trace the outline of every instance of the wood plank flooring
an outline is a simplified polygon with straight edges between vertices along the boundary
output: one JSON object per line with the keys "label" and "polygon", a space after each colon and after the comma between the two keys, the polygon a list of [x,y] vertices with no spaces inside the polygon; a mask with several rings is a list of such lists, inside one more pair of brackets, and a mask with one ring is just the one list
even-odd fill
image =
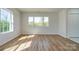
{"label": "wood plank flooring", "polygon": [[79,44],[76,43],[66,38],[64,38],[58,35],[22,35],[12,40],[1,46],[0,47],[0,51],[79,51]]}

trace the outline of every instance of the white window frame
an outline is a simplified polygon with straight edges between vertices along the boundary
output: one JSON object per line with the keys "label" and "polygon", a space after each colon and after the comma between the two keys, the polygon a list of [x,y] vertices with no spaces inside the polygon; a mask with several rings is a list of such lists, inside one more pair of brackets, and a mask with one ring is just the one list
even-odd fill
{"label": "white window frame", "polygon": [[[4,31],[4,28],[2,32],[0,32],[0,34],[6,33],[13,32],[13,28],[14,30],[13,25],[13,12],[9,9],[5,8],[0,8],[0,11],[1,13],[1,9],[5,10],[9,12],[10,12],[11,22],[10,20],[10,24],[9,28],[10,26],[9,31]],[[1,18],[1,15],[0,17]],[[0,20],[1,20],[2,19],[0,19]],[[7,20],[7,19],[6,18],[6,20]]]}

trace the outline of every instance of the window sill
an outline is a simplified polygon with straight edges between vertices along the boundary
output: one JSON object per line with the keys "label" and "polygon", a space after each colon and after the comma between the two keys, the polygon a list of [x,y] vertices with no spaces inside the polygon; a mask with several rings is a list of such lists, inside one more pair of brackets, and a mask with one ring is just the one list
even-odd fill
{"label": "window sill", "polygon": [[6,31],[8,32],[4,32],[0,33],[1,34],[6,34],[14,31]]}

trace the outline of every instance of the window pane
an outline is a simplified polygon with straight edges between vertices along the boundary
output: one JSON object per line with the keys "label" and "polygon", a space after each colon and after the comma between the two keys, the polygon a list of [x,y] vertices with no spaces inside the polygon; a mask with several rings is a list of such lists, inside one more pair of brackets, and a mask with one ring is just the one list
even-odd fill
{"label": "window pane", "polygon": [[0,15],[1,15],[0,20],[0,32],[4,32],[11,31],[13,30],[10,28],[14,28],[11,26],[13,25],[12,21],[13,23],[13,14],[11,14],[11,12],[9,10],[5,9],[0,9],[1,10]]}
{"label": "window pane", "polygon": [[28,21],[29,25],[33,25],[33,17],[29,17]]}
{"label": "window pane", "polygon": [[44,17],[44,26],[48,26],[48,17]]}
{"label": "window pane", "polygon": [[43,24],[43,22],[42,17],[34,17],[34,25],[37,26],[42,26]]}
{"label": "window pane", "polygon": [[3,28],[3,32],[10,31],[8,30],[9,26],[8,27],[9,22],[7,20],[8,16],[8,12],[4,9],[1,9],[1,20],[3,24],[2,26]]}
{"label": "window pane", "polygon": [[7,31],[8,31],[12,30],[10,29],[12,24],[11,23],[12,19],[10,15],[11,15],[9,11],[7,13]]}

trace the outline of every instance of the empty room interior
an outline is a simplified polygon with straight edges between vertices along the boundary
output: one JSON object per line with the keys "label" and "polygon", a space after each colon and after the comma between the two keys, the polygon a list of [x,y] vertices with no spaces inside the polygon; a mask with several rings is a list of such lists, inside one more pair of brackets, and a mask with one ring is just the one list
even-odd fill
{"label": "empty room interior", "polygon": [[0,51],[79,51],[79,9],[77,8],[0,8]]}

